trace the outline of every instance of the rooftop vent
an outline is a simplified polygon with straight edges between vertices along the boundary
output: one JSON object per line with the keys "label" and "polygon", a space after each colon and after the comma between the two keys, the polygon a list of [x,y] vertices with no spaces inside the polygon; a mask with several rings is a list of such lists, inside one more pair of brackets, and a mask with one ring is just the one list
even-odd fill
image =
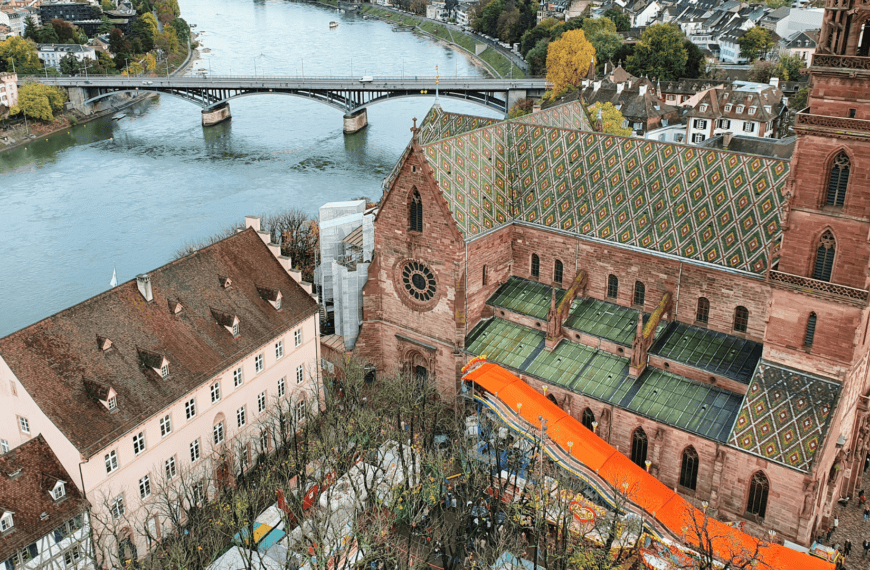
{"label": "rooftop vent", "polygon": [[40,515],[40,520],[43,521],[48,519],[49,517],[49,516],[46,512],[42,512]]}
{"label": "rooftop vent", "polygon": [[227,289],[231,287],[232,286],[232,282],[230,278],[225,276],[219,276],[219,281],[222,288]]}
{"label": "rooftop vent", "polygon": [[152,288],[149,274],[141,274],[136,277],[137,282],[137,286],[140,292],[148,303],[153,300]]}
{"label": "rooftop vent", "polygon": [[105,337],[97,336],[98,348],[104,352],[112,349],[113,345],[112,341]]}
{"label": "rooftop vent", "polygon": [[176,300],[169,300],[168,303],[170,313],[176,315],[182,312],[183,306],[180,301]]}

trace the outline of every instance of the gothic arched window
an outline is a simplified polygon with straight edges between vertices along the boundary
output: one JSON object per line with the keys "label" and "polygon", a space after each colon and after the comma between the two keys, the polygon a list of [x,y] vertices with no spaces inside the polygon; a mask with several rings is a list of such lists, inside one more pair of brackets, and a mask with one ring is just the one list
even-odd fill
{"label": "gothic arched window", "polygon": [[850,161],[848,155],[844,152],[840,152],[834,160],[830,173],[826,203],[827,206],[843,206],[850,172]]}
{"label": "gothic arched window", "polygon": [[832,233],[828,230],[823,233],[819,242],[815,263],[813,270],[813,278],[822,281],[830,281],[832,272],[836,246],[836,242]]}
{"label": "gothic arched window", "polygon": [[633,300],[633,304],[636,305],[643,306],[645,301],[645,286],[641,281],[636,281],[635,286]]}
{"label": "gothic arched window", "polygon": [[421,197],[418,191],[414,190],[411,199],[409,217],[409,229],[412,231],[423,232],[423,210]]}
{"label": "gothic arched window", "polygon": [[683,487],[696,491],[697,481],[699,456],[694,447],[690,446],[683,451],[682,458],[679,484]]}
{"label": "gothic arched window", "polygon": [[699,322],[708,323],[709,319],[709,311],[710,307],[709,300],[703,296],[698,299],[696,314],[696,320]]}
{"label": "gothic arched window", "polygon": [[813,343],[817,319],[816,313],[811,312],[808,318],[807,323],[804,342],[804,346],[811,347]]}
{"label": "gothic arched window", "polygon": [[618,278],[612,274],[608,276],[607,297],[612,298],[616,298],[618,294]]}
{"label": "gothic arched window", "polygon": [[563,263],[557,259],[554,265],[554,276],[553,280],[557,283],[562,283],[563,277]]}
{"label": "gothic arched window", "polygon": [[746,332],[748,327],[748,322],[749,314],[748,309],[742,306],[738,306],[735,310],[734,320],[733,327],[736,332]]}
{"label": "gothic arched window", "polygon": [[593,431],[593,422],[595,422],[595,416],[593,412],[590,408],[585,408],[582,415],[582,423],[585,427],[591,431]]}
{"label": "gothic arched window", "polygon": [[539,278],[540,274],[540,260],[537,254],[532,254],[531,261],[531,275],[535,278]]}
{"label": "gothic arched window", "polygon": [[646,469],[645,462],[647,458],[648,440],[644,430],[640,426],[632,433],[631,454],[630,460],[644,469]]}
{"label": "gothic arched window", "polygon": [[750,484],[746,512],[757,516],[761,518],[765,517],[769,488],[769,483],[767,478],[762,471],[758,471],[752,477]]}

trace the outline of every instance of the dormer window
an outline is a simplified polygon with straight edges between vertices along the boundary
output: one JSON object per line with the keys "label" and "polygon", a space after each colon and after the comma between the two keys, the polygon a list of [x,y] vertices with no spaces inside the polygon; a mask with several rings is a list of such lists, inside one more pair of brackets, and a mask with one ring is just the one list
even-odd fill
{"label": "dormer window", "polygon": [[238,337],[239,335],[239,323],[237,322],[233,324],[232,328],[232,332],[234,337]]}
{"label": "dormer window", "polygon": [[742,105],[738,105],[736,109],[736,111],[738,114],[743,112],[744,108],[744,106]]}
{"label": "dormer window", "polygon": [[97,336],[98,348],[104,352],[110,351],[113,347],[113,344],[111,340],[107,338],[103,337]]}
{"label": "dormer window", "polygon": [[280,311],[282,306],[282,292],[278,289],[260,286],[257,286],[258,293],[262,299],[270,303],[275,309]]}
{"label": "dormer window", "polygon": [[168,302],[170,313],[174,315],[177,315],[181,313],[183,309],[183,306],[180,301],[176,300],[169,300]]}
{"label": "dormer window", "polygon": [[0,532],[6,533],[11,531],[14,525],[12,512],[5,511],[0,519]]}
{"label": "dormer window", "polygon": [[748,111],[749,115],[754,115],[757,109],[758,108],[754,106],[750,106]]}
{"label": "dormer window", "polygon": [[728,91],[727,93],[726,91],[723,95],[723,99],[728,99],[729,95]]}
{"label": "dormer window", "polygon": [[770,113],[771,113],[772,107],[769,105],[765,105],[764,108],[765,112]]}
{"label": "dormer window", "polygon": [[143,367],[149,368],[162,379],[166,380],[169,376],[169,360],[161,354],[144,349],[139,348],[137,350]]}
{"label": "dormer window", "polygon": [[50,492],[52,497],[56,501],[58,501],[65,497],[66,493],[65,492],[65,485],[63,481],[58,481]]}
{"label": "dormer window", "polygon": [[275,304],[276,308],[276,310],[280,310],[282,301],[281,297],[279,296],[276,300]]}
{"label": "dormer window", "polygon": [[239,335],[239,330],[240,320],[237,316],[220,311],[212,308],[211,312],[217,324],[224,327],[236,339]]}
{"label": "dormer window", "polygon": [[229,289],[232,285],[232,282],[230,278],[225,276],[219,276],[219,279],[221,287],[225,289]]}
{"label": "dormer window", "polygon": [[732,108],[732,105],[730,104],[726,104],[724,107],[724,111],[726,112],[730,112]]}
{"label": "dormer window", "polygon": [[117,400],[115,396],[113,396],[109,398],[107,402],[107,406],[110,411],[116,411],[117,409]]}
{"label": "dormer window", "polygon": [[169,378],[169,371],[168,364],[164,364],[161,368],[161,376],[164,380]]}
{"label": "dormer window", "polygon": [[701,112],[706,112],[708,108],[708,106],[705,102],[705,104],[701,104],[699,110]]}

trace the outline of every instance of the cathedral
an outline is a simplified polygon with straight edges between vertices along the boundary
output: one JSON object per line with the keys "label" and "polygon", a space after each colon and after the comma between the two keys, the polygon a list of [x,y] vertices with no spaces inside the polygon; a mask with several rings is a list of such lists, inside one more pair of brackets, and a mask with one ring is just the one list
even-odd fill
{"label": "cathedral", "polygon": [[375,223],[374,253],[363,295],[363,323],[354,353],[383,370],[395,367],[435,384],[446,400],[459,396],[461,368],[478,354],[506,367],[664,483],[692,501],[705,501],[720,520],[742,522],[756,534],[774,529],[780,537],[805,545],[834,518],[838,498],[856,493],[870,448],[868,361],[870,229],[870,35],[863,34],[870,7],[855,0],[828,0],[818,50],[812,61],[809,106],[795,116],[796,149],[790,160],[607,135],[592,129],[581,103],[570,103],[506,121],[446,113],[436,104],[419,126],[413,125],[411,142],[388,178]]}

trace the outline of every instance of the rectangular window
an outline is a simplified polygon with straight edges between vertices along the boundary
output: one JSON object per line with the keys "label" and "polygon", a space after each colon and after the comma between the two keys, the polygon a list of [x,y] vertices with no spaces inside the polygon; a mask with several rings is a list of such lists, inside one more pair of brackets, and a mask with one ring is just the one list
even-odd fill
{"label": "rectangular window", "polygon": [[177,474],[177,470],[176,463],[174,455],[165,461],[165,470],[166,478],[169,480],[173,479]]}
{"label": "rectangular window", "polygon": [[218,402],[221,398],[221,394],[220,383],[216,382],[215,384],[211,385],[210,389],[211,397],[211,402],[214,403]]}
{"label": "rectangular window", "polygon": [[22,417],[19,417],[19,423],[20,429],[23,433],[28,434],[30,434],[29,422],[26,418]]}
{"label": "rectangular window", "polygon": [[726,119],[720,119],[719,122],[719,128],[727,129],[730,128],[730,120]]}
{"label": "rectangular window", "polygon": [[239,325],[238,323],[234,323],[232,328],[232,332],[234,337],[238,337],[239,335]]}
{"label": "rectangular window", "polygon": [[263,354],[258,354],[255,358],[255,373],[261,373],[264,368],[264,358]]}
{"label": "rectangular window", "polygon": [[192,502],[197,505],[201,503],[205,496],[205,487],[203,481],[197,481],[192,487]]}
{"label": "rectangular window", "polygon": [[693,143],[702,142],[706,139],[706,136],[702,134],[697,133],[692,135],[692,141]]}
{"label": "rectangular window", "polygon": [[304,365],[301,365],[297,367],[296,372],[296,381],[297,385],[303,383],[304,379]]}
{"label": "rectangular window", "polygon": [[633,124],[633,130],[638,131],[642,130],[643,126],[642,123],[636,122],[634,123]]}
{"label": "rectangular window", "polygon": [[706,129],[707,125],[707,121],[702,119],[694,119],[693,124],[694,128],[701,129]]}
{"label": "rectangular window", "polygon": [[282,341],[278,341],[275,345],[275,349],[276,359],[277,360],[283,357],[284,353],[283,340],[280,340]]}
{"label": "rectangular window", "polygon": [[116,396],[115,398],[114,396],[109,398],[107,402],[108,406],[109,411],[115,411],[117,407]]}
{"label": "rectangular window", "polygon": [[0,440],[0,448],[4,454],[8,452],[10,448],[7,440],[3,439],[4,440]]}
{"label": "rectangular window", "polygon": [[297,423],[304,420],[306,410],[306,406],[304,400],[299,400],[296,404],[296,419]]}
{"label": "rectangular window", "polygon": [[160,428],[161,436],[164,437],[168,435],[172,432],[171,419],[169,414],[160,419]]}
{"label": "rectangular window", "polygon": [[151,491],[150,476],[146,475],[139,480],[139,485],[140,496],[143,500],[151,495]]}
{"label": "rectangular window", "polygon": [[487,285],[487,267],[485,264],[482,269],[482,285]]}
{"label": "rectangular window", "polygon": [[200,440],[196,438],[190,445],[190,454],[191,462],[194,463],[200,458]]}
{"label": "rectangular window", "polygon": [[269,438],[269,433],[266,429],[260,433],[260,443],[261,449],[264,453],[268,452],[270,443]]}
{"label": "rectangular window", "polygon": [[65,552],[63,556],[64,562],[65,567],[70,567],[75,566],[81,557],[81,553],[79,547],[75,545]]}
{"label": "rectangular window", "polygon": [[196,403],[194,397],[185,403],[185,411],[186,419],[189,420],[196,416]]}
{"label": "rectangular window", "polygon": [[243,427],[246,423],[246,413],[245,406],[243,406],[237,410],[237,423],[238,427]]}
{"label": "rectangular window", "polygon": [[140,432],[133,436],[133,443],[134,453],[137,455],[142,452],[146,449],[146,445],[144,436],[144,432]]}
{"label": "rectangular window", "polygon": [[258,395],[258,413],[261,413],[265,411],[266,407],[266,392],[263,392]]}
{"label": "rectangular window", "polygon": [[280,398],[285,396],[286,390],[286,377],[283,377],[279,379],[278,384],[278,397]]}
{"label": "rectangular window", "polygon": [[105,455],[105,464],[107,473],[111,473],[118,469],[119,465],[116,451],[114,450]]}
{"label": "rectangular window", "polygon": [[743,130],[746,132],[754,132],[755,128],[755,124],[751,122],[745,122],[743,126]]}
{"label": "rectangular window", "polygon": [[294,342],[296,347],[300,346],[302,343],[302,332],[301,328],[294,331]]}
{"label": "rectangular window", "polygon": [[217,423],[213,428],[213,440],[215,445],[219,445],[219,444],[223,443],[225,437],[224,430],[224,421]]}
{"label": "rectangular window", "polygon": [[113,518],[117,519],[121,517],[125,514],[125,509],[123,495],[116,498],[111,504],[110,508]]}
{"label": "rectangular window", "polygon": [[233,375],[234,387],[238,387],[244,382],[243,375],[243,371],[241,367],[234,370]]}
{"label": "rectangular window", "polygon": [[163,379],[168,379],[169,375],[168,365],[163,365],[161,368],[161,375]]}

